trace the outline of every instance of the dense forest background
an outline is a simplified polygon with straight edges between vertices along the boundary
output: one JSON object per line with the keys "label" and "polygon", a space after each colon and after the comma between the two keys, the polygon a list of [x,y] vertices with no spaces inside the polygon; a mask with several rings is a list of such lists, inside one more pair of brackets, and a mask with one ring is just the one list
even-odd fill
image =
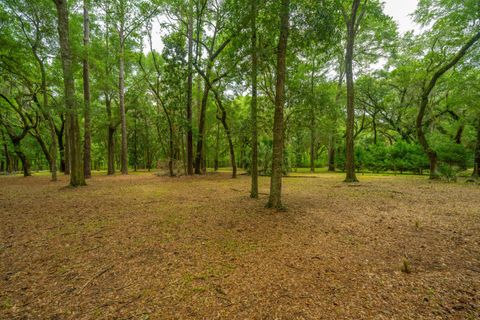
{"label": "dense forest background", "polygon": [[474,168],[473,174],[477,176],[480,157],[480,75],[479,69],[480,3],[476,0],[420,0],[414,18],[422,32],[399,34],[395,21],[384,13],[382,1],[298,0],[267,1],[261,0],[111,0],[99,1],[1,0],[0,12],[0,171],[7,173],[22,170],[27,177],[31,170],[50,170],[54,179],[57,170],[72,175],[73,185],[83,184],[83,176],[88,178],[93,170],[105,170],[110,175],[118,171],[164,169],[172,176],[207,172],[207,168],[231,167],[235,177],[237,167],[267,175],[279,170],[284,173],[301,168],[347,171],[347,181],[356,181],[355,171],[430,173],[431,177],[454,176],[456,172]]}

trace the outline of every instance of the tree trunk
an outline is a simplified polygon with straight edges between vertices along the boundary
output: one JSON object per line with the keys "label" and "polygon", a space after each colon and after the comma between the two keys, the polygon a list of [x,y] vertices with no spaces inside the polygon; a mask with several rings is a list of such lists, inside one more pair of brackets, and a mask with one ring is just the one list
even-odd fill
{"label": "tree trunk", "polygon": [[355,27],[357,20],[357,13],[360,2],[360,0],[354,0],[352,6],[351,14],[347,22],[347,41],[345,57],[345,71],[347,87],[347,110],[346,133],[346,160],[345,165],[346,175],[345,182],[358,182],[355,172],[355,163],[354,140],[354,120],[355,115],[354,102],[354,93],[353,70],[353,56],[355,36]]}
{"label": "tree trunk", "polygon": [[108,129],[108,138],[107,145],[108,143],[107,150],[107,175],[114,175],[115,173],[115,134],[116,128],[114,127],[109,126]]}
{"label": "tree trunk", "polygon": [[14,150],[16,154],[20,160],[22,164],[24,178],[25,177],[31,176],[30,168],[28,159],[27,158],[21,149],[20,142],[21,141],[12,141],[14,148]]}
{"label": "tree trunk", "polygon": [[313,173],[315,172],[315,131],[313,126],[311,123],[310,134],[310,172]]}
{"label": "tree trunk", "polygon": [[119,104],[121,124],[121,174],[128,174],[128,165],[127,142],[126,114],[125,108],[125,104],[124,71],[125,54],[124,43],[124,34],[123,25],[122,23],[119,34],[120,41],[119,64]]}
{"label": "tree trunk", "polygon": [[173,124],[172,124],[169,119],[169,159],[168,163],[169,171],[169,176],[171,177],[175,176],[173,165],[174,157],[175,157],[174,152],[174,135]]}
{"label": "tree trunk", "polygon": [[311,75],[311,87],[310,114],[310,172],[313,173],[315,172],[315,158],[316,154],[315,149],[315,117],[314,100],[313,98],[315,93],[314,90],[314,82],[315,60],[315,56],[313,59]]}
{"label": "tree trunk", "polygon": [[[42,137],[39,131],[38,127],[34,127],[34,132],[30,132],[31,134],[38,143],[49,165],[49,169],[52,174],[52,159],[50,151]],[[54,181],[56,181],[56,173],[55,176],[55,180],[54,179],[52,175],[52,181]]]}
{"label": "tree trunk", "polygon": [[187,107],[186,109],[187,125],[187,174],[192,176],[193,172],[193,142],[192,121],[193,85],[193,1],[191,0],[189,2],[188,32],[188,67],[187,90]]}
{"label": "tree trunk", "polygon": [[90,94],[89,71],[89,40],[90,36],[89,23],[89,15],[88,11],[87,0],[83,0],[83,43],[84,47],[83,68],[83,83],[84,105],[84,149],[83,147],[84,172],[85,178],[91,178],[91,128],[90,105]]}
{"label": "tree trunk", "polygon": [[282,181],[283,169],[282,171],[284,134],[283,125],[285,97],[286,60],[288,34],[289,32],[289,10],[290,0],[282,0],[280,12],[280,33],[277,51],[276,84],[275,106],[273,132],[272,172],[271,179],[269,201],[268,199],[267,207],[278,209],[284,209],[281,201]]}
{"label": "tree trunk", "polygon": [[251,169],[251,187],[250,198],[258,198],[258,135],[257,112],[257,79],[258,67],[257,44],[257,29],[256,25],[257,7],[257,0],[251,0],[251,14],[252,18],[251,27],[251,58],[252,62],[251,79],[252,100],[251,101],[251,120],[252,148]]}
{"label": "tree trunk", "polygon": [[217,121],[216,139],[215,148],[214,166],[214,171],[217,172],[219,167],[219,125]]}
{"label": "tree trunk", "polygon": [[475,149],[474,164],[474,168],[472,176],[478,178],[480,175],[480,119],[478,122],[477,128],[477,133]]}
{"label": "tree trunk", "polygon": [[8,175],[9,174],[12,172],[10,155],[8,149],[8,147],[6,141],[4,132],[0,130],[0,131],[2,135],[3,145],[3,149],[5,156],[5,163],[6,163],[5,167],[5,171]]}
{"label": "tree trunk", "polygon": [[329,141],[328,152],[328,171],[331,172],[335,172],[335,139],[333,135],[333,133],[330,137]]}
{"label": "tree trunk", "polygon": [[237,165],[235,159],[235,154],[233,142],[231,137],[231,133],[227,122],[227,117],[226,110],[223,105],[221,98],[217,90],[213,90],[217,104],[219,108],[221,113],[220,117],[217,116],[218,120],[220,120],[225,130],[229,146],[230,158],[231,163],[232,167],[232,178],[236,178],[237,169]]}
{"label": "tree trunk", "polygon": [[56,5],[58,17],[58,29],[61,55],[65,90],[65,102],[69,121],[67,127],[69,143],[70,177],[70,185],[75,187],[78,186],[85,185],[85,181],[82,162],[80,132],[75,98],[75,94],[74,77],[72,63],[72,58],[70,49],[69,36],[68,13],[67,4],[65,0],[54,0]]}
{"label": "tree trunk", "polygon": [[61,116],[61,125],[59,130],[55,126],[55,131],[58,148],[59,153],[60,157],[60,170],[61,172],[65,172],[65,152],[64,139],[65,120],[63,116]]}
{"label": "tree trunk", "polygon": [[195,160],[195,174],[201,174],[204,160],[204,137],[205,133],[206,111],[210,87],[208,83],[209,72],[207,72],[207,78],[205,81],[203,95],[201,105],[199,120],[199,133],[197,143],[196,155]]}
{"label": "tree trunk", "polygon": [[64,139],[65,143],[64,150],[65,167],[64,174],[66,175],[70,175],[70,155],[69,148],[68,129],[68,115],[65,120],[65,124]]}

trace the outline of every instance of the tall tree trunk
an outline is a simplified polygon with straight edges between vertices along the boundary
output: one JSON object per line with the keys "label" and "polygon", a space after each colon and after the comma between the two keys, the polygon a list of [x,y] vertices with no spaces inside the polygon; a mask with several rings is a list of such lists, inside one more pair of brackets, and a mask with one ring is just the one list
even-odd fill
{"label": "tall tree trunk", "polygon": [[111,100],[107,93],[105,94],[105,98],[107,117],[109,125],[108,125],[107,148],[107,175],[111,175],[115,174],[115,135],[116,127],[113,120],[112,115],[111,104]]}
{"label": "tall tree trunk", "polygon": [[122,22],[120,29],[119,35],[120,39],[119,67],[119,103],[121,123],[121,174],[128,174],[128,165],[127,138],[126,117],[125,104],[124,71],[125,54],[124,43],[124,35],[123,24]]}
{"label": "tall tree trunk", "polygon": [[[199,131],[197,143],[195,162],[195,174],[201,174],[204,160],[204,139],[205,133],[206,111],[208,99],[208,96],[210,88],[208,80],[205,80],[203,95],[201,105],[199,119]],[[208,79],[209,75],[210,71],[207,71],[207,79]]]}
{"label": "tall tree trunk", "polygon": [[345,57],[345,68],[347,88],[347,110],[346,133],[346,161],[345,165],[346,175],[345,182],[358,182],[355,172],[354,134],[354,119],[355,115],[354,102],[354,93],[353,70],[353,56],[355,36],[356,31],[355,28],[357,20],[357,13],[360,2],[360,0],[354,0],[352,6],[351,13],[347,20],[347,41]]}
{"label": "tall tree trunk", "polygon": [[251,187],[250,198],[258,198],[258,141],[257,106],[257,79],[258,67],[257,44],[257,29],[256,25],[257,7],[257,0],[251,0],[251,14],[252,18],[251,27],[251,58],[252,62],[251,79],[251,88],[252,92],[251,107],[251,126],[252,142],[251,175]]}
{"label": "tall tree trunk", "polygon": [[186,110],[187,124],[187,165],[187,174],[192,176],[193,172],[193,142],[192,121],[193,85],[193,1],[191,0],[189,2],[188,32],[188,67],[187,90],[187,106]]}
{"label": "tall tree trunk", "polygon": [[315,122],[314,97],[314,82],[315,60],[315,56],[313,59],[311,77],[311,90],[310,113],[310,172],[313,173],[315,172],[315,158],[316,154],[315,149]]}
{"label": "tall tree trunk", "polygon": [[273,136],[272,170],[269,199],[266,207],[278,209],[284,209],[281,201],[282,181],[282,174],[284,134],[283,125],[285,97],[286,60],[288,34],[289,32],[289,10],[290,0],[282,0],[280,11],[280,33],[277,51],[276,82],[275,109],[274,115]]}
{"label": "tall tree trunk", "polygon": [[84,172],[85,178],[91,178],[91,132],[90,101],[90,94],[89,71],[89,40],[90,36],[89,23],[89,17],[87,0],[83,0],[83,43],[84,47],[83,68],[83,83],[84,105],[84,143],[83,150]]}
{"label": "tall tree trunk", "polygon": [[54,0],[57,9],[58,19],[58,29],[61,55],[65,90],[65,99],[68,116],[68,129],[69,149],[70,171],[70,185],[75,187],[78,186],[85,185],[85,179],[83,171],[81,148],[81,143],[79,126],[78,115],[75,99],[75,95],[74,78],[72,64],[72,58],[70,48],[68,17],[68,9],[66,0]]}

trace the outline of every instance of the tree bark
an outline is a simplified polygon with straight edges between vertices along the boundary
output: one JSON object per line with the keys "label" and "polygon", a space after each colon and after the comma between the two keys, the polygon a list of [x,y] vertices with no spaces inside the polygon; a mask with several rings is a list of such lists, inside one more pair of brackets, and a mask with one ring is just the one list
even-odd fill
{"label": "tree bark", "polygon": [[19,140],[18,142],[13,142],[14,150],[16,154],[20,160],[22,164],[24,178],[25,177],[31,176],[30,168],[28,159],[27,158],[21,149]]}
{"label": "tree bark", "polygon": [[360,2],[360,0],[354,0],[352,4],[351,15],[346,19],[347,29],[347,40],[345,58],[345,71],[347,87],[347,110],[346,133],[346,161],[345,165],[346,175],[345,182],[358,182],[355,172],[354,132],[355,111],[354,100],[355,93],[354,93],[353,70],[353,64],[354,44],[356,32],[357,13]]}
{"label": "tree bark", "polygon": [[5,171],[8,175],[9,174],[12,172],[10,155],[6,141],[4,132],[0,130],[0,131],[2,135],[3,146],[3,150],[5,155]]}
{"label": "tree bark", "polygon": [[65,100],[68,117],[69,118],[68,125],[69,152],[70,168],[70,185],[75,187],[85,185],[85,179],[83,171],[80,134],[77,110],[75,99],[75,94],[74,77],[72,63],[72,57],[70,47],[68,17],[68,9],[66,0],[54,0],[57,9],[58,19],[58,29],[64,81],[65,91]]}
{"label": "tree bark", "polygon": [[282,0],[280,12],[280,33],[277,51],[276,84],[275,106],[273,132],[272,174],[271,176],[270,193],[267,207],[273,208],[280,210],[284,208],[281,201],[282,181],[283,169],[282,171],[283,159],[284,129],[283,131],[284,119],[285,89],[286,67],[286,62],[287,44],[289,29],[289,10],[290,0]]}
{"label": "tree bark", "polygon": [[329,141],[328,152],[328,171],[331,172],[335,172],[335,139],[333,135],[333,133],[330,137]]}
{"label": "tree bark", "polygon": [[192,176],[193,172],[193,142],[192,121],[193,85],[193,1],[191,0],[189,2],[188,32],[188,67],[187,90],[187,107],[186,109],[187,127],[187,174]]}
{"label": "tree bark", "polygon": [[125,103],[124,72],[125,54],[124,41],[125,41],[124,36],[123,23],[121,23],[119,34],[120,41],[119,64],[119,104],[121,124],[121,174],[128,174],[128,159],[127,138],[126,115],[125,107]]}
{"label": "tree bark", "polygon": [[206,75],[206,79],[204,81],[204,87],[199,119],[199,134],[197,144],[195,162],[195,174],[202,174],[202,169],[204,158],[204,143],[206,112],[207,104],[208,100],[208,96],[210,88],[209,82],[208,82],[210,71],[208,70]]}
{"label": "tree bark", "polygon": [[115,138],[116,126],[112,117],[111,104],[111,100],[107,93],[105,96],[106,108],[108,123],[109,123],[108,127],[107,146],[107,175],[115,175]]}
{"label": "tree bark", "polygon": [[311,75],[311,87],[310,114],[310,172],[313,173],[315,172],[315,158],[316,154],[315,149],[315,121],[314,98],[314,80],[315,60],[315,56],[313,59]]}
{"label": "tree bark", "polygon": [[64,174],[66,175],[70,175],[70,167],[71,169],[70,160],[69,142],[68,133],[68,125],[69,119],[68,114],[65,120],[65,121],[64,142],[65,140],[64,151],[65,167]]}
{"label": "tree bark", "polygon": [[61,121],[59,130],[55,125],[55,131],[58,148],[58,150],[60,158],[60,170],[61,172],[65,172],[65,165],[66,167],[65,160],[65,153],[64,138],[65,120],[62,114],[60,117]]}
{"label": "tree bark", "polygon": [[475,149],[474,162],[474,169],[472,175],[472,177],[474,177],[478,178],[480,175],[480,118],[477,125],[477,133]]}
{"label": "tree bark", "polygon": [[214,164],[214,171],[217,172],[219,167],[219,131],[219,125],[217,122],[216,137],[215,149]]}
{"label": "tree bark", "polygon": [[227,122],[227,116],[225,107],[224,107],[219,94],[218,91],[212,88],[212,90],[214,93],[218,108],[220,109],[220,112],[221,116],[217,116],[217,119],[220,120],[224,128],[229,146],[230,159],[232,167],[232,178],[236,178],[237,176],[237,165],[235,159],[235,154],[233,142],[231,137],[231,133]]}
{"label": "tree bark", "polygon": [[258,67],[257,44],[257,29],[256,25],[257,7],[257,0],[251,0],[251,13],[252,17],[251,28],[251,58],[252,62],[251,79],[251,88],[252,92],[251,105],[251,120],[252,148],[251,171],[251,187],[250,198],[258,198],[258,141],[257,106],[257,79]]}
{"label": "tree bark", "polygon": [[91,114],[90,99],[89,67],[89,40],[90,36],[88,7],[87,0],[83,0],[83,44],[84,48],[83,67],[83,83],[84,105],[84,144],[83,148],[84,174],[85,178],[91,178],[91,119],[90,112]]}

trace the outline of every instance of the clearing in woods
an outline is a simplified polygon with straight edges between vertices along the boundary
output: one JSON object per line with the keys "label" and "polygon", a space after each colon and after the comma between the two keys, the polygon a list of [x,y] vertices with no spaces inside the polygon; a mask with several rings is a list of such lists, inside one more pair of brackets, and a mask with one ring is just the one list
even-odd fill
{"label": "clearing in woods", "polygon": [[480,189],[466,184],[430,183],[425,177],[364,175],[358,185],[342,184],[343,174],[322,174],[285,178],[284,183],[284,202],[288,207],[288,212],[276,212],[265,208],[269,183],[267,178],[260,178],[261,197],[258,201],[248,198],[250,181],[246,175],[234,180],[222,173],[199,177],[169,178],[146,174],[110,177],[94,176],[86,187],[76,189],[66,188],[67,178],[52,184],[47,177],[0,177],[0,318],[5,319],[384,319],[480,319]]}

